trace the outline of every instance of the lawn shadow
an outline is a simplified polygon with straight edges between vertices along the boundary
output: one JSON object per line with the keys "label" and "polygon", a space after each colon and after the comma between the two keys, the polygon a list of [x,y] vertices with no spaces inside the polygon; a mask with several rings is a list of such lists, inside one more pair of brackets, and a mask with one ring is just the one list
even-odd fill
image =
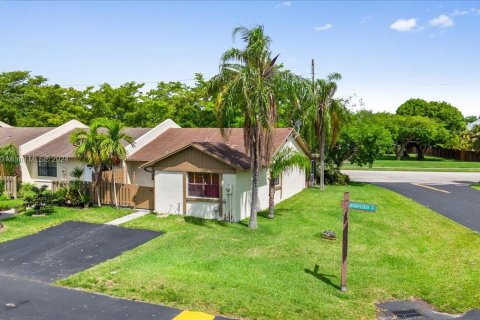
{"label": "lawn shadow", "polygon": [[319,273],[319,265],[315,265],[314,270],[304,269],[305,273],[313,275],[314,277],[328,285],[332,286],[332,287],[337,289],[340,290],[340,286],[336,284],[333,283],[330,278],[337,278],[337,276],[333,275]]}
{"label": "lawn shadow", "polygon": [[352,181],[347,185],[351,186],[355,186],[360,187],[368,185],[368,183],[360,182]]}
{"label": "lawn shadow", "polygon": [[185,216],[184,218],[185,222],[199,226],[206,227],[211,227],[212,223],[223,227],[228,227],[229,223],[225,221],[212,219],[210,220],[195,217],[191,216]]}

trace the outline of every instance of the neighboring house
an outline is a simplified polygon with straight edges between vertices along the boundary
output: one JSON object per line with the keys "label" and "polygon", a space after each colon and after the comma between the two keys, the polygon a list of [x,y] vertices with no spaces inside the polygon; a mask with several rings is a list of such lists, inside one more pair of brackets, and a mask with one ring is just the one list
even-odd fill
{"label": "neighboring house", "polygon": [[[36,148],[25,153],[24,157],[35,161],[29,161],[28,173],[22,175],[22,179],[30,180],[37,184],[45,184],[50,185],[53,180],[71,180],[70,174],[75,167],[79,167],[84,169],[83,181],[92,181],[92,168],[75,156],[75,150],[70,140],[70,136],[76,128],[70,128],[70,130],[64,130],[64,133],[52,139]],[[129,135],[135,140],[151,130],[148,128],[125,128],[125,132]],[[126,142],[123,146],[127,146]]]}
{"label": "neighboring house", "polygon": [[[89,130],[86,125],[76,120],[72,120],[56,128],[14,127],[0,127],[0,146],[12,143],[18,147],[21,160],[21,181],[51,187],[53,181],[64,180],[71,180],[70,173],[76,166],[84,169],[83,181],[92,181],[92,168],[75,156],[73,144],[69,141],[71,133],[78,128]],[[130,145],[124,144],[128,155],[145,145],[169,128],[180,128],[176,123],[169,119],[154,128],[125,128],[126,133],[134,138],[134,143]],[[150,177],[150,174],[139,168],[142,163],[134,162],[130,163],[126,162],[119,167],[125,169],[125,173],[132,172],[132,180],[126,173],[124,183],[135,183],[141,186],[153,187],[153,181]]]}
{"label": "neighboring house", "polygon": [[[243,140],[243,129],[230,129],[229,139],[225,140],[218,128],[181,128],[169,118],[154,128],[125,128],[126,132],[135,139],[134,143],[126,146],[127,158],[121,166],[124,170],[124,183],[137,185],[145,190],[145,202],[158,213],[182,214],[204,218],[237,221],[247,218],[250,212],[251,186],[250,158],[246,153]],[[70,172],[77,166],[85,169],[84,180],[91,181],[91,168],[75,157],[74,148],[69,140],[73,130],[81,128],[88,130],[87,126],[75,119],[55,128],[22,128],[0,127],[0,146],[13,142],[18,147],[21,158],[21,180],[25,182],[51,186],[53,181],[70,180]],[[278,180],[275,196],[275,204],[290,197],[306,188],[306,173],[299,168],[284,173]],[[291,128],[279,128],[275,130],[274,153],[286,147],[308,155],[309,151],[297,133]],[[259,182],[259,201],[258,206],[261,210],[268,208],[268,170],[264,168],[260,172]]]}
{"label": "neighboring house", "polygon": [[[224,141],[218,128],[171,128],[128,157],[129,162],[145,162],[139,167],[149,172],[154,180],[155,194],[155,211],[160,213],[175,214],[184,214],[209,219],[223,219],[231,221],[238,221],[247,218],[250,212],[251,186],[250,160],[245,151],[243,139],[243,129],[231,129],[228,141]],[[294,195],[306,187],[306,174],[303,170],[297,169],[284,173],[278,182],[275,195],[275,202],[277,203]],[[294,129],[284,128],[275,129],[274,149],[275,153],[283,148],[288,147],[305,154],[310,153]],[[259,182],[259,202],[258,206],[261,210],[268,208],[268,169],[261,169]]]}

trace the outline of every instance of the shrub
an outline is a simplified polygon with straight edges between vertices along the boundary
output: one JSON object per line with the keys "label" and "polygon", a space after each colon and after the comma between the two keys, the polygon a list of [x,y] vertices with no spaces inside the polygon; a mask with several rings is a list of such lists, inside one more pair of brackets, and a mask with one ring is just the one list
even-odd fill
{"label": "shrub", "polygon": [[349,184],[350,180],[350,178],[348,175],[341,173],[339,168],[332,162],[327,162],[325,168],[325,182],[326,184],[339,185],[345,185]]}
{"label": "shrub", "polygon": [[37,214],[37,215],[50,213],[52,210],[51,206],[53,201],[53,193],[47,189],[47,185],[43,185],[43,186],[39,188],[34,185],[31,189],[31,194],[25,197],[25,202],[27,206],[32,208],[31,214]]}
{"label": "shrub", "polygon": [[20,187],[19,188],[19,197],[22,198],[33,197],[35,194],[36,193],[32,190],[37,187],[33,184],[29,183],[21,183]]}

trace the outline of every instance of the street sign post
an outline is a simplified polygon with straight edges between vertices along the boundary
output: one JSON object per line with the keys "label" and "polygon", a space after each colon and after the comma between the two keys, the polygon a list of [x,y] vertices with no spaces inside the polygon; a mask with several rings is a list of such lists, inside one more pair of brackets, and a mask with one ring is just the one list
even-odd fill
{"label": "street sign post", "polygon": [[363,203],[353,202],[349,202],[349,209],[354,209],[364,211],[372,212],[376,212],[376,205],[372,204]]}
{"label": "street sign post", "polygon": [[343,292],[347,291],[347,269],[348,247],[348,235],[349,213],[349,209],[364,211],[369,212],[376,212],[377,206],[373,204],[354,202],[350,202],[349,197],[349,192],[344,192],[344,197],[341,202],[341,206],[343,210],[343,226],[342,249],[342,254],[341,277],[341,291]]}

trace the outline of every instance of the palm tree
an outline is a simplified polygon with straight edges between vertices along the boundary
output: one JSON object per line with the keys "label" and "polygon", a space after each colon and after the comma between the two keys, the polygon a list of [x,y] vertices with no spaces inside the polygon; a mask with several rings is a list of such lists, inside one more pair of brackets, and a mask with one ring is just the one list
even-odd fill
{"label": "palm tree", "polygon": [[107,159],[107,160],[112,166],[112,181],[113,185],[114,201],[117,209],[119,207],[116,189],[115,172],[114,167],[125,160],[127,155],[125,146],[121,143],[126,142],[133,145],[134,140],[132,136],[128,135],[124,130],[124,126],[120,122],[115,120],[106,121],[105,125],[106,129],[105,136],[100,145],[100,151],[103,159]]}
{"label": "palm tree", "polygon": [[303,169],[306,171],[310,171],[310,159],[305,155],[300,153],[289,147],[287,147],[277,152],[273,157],[272,161],[269,167],[269,209],[268,218],[273,219],[274,217],[274,201],[276,181],[280,178],[285,171],[292,170],[296,168]]}
{"label": "palm tree", "polygon": [[11,143],[0,147],[0,176],[11,176],[15,175],[17,165],[18,165],[19,161],[18,148],[13,144]]}
{"label": "palm tree", "polygon": [[101,175],[102,166],[105,161],[101,151],[101,142],[105,139],[105,135],[100,131],[101,127],[101,123],[98,121],[94,121],[87,130],[80,128],[74,130],[70,136],[70,140],[75,148],[75,155],[80,159],[93,167],[94,177],[94,190],[97,190],[97,203],[100,208],[101,205],[100,194],[97,189],[99,180]]}
{"label": "palm tree", "polygon": [[[265,34],[263,26],[257,26],[250,29],[243,27],[238,27],[233,30],[233,38],[239,37],[246,44],[243,49],[232,48],[223,53],[221,60],[219,74],[212,78],[210,84],[210,93],[214,96],[217,120],[224,138],[228,140],[229,129],[240,114],[243,118],[244,144],[246,152],[250,155],[252,178],[251,188],[252,192],[249,229],[257,229],[258,195],[258,182],[260,166],[269,163],[272,150],[274,133],[277,117],[277,99],[279,95],[293,92],[294,83],[302,83],[301,78],[294,75],[287,71],[280,70],[281,66],[276,64],[278,55],[272,58],[270,48],[271,39]],[[299,101],[294,97],[292,101]]]}
{"label": "palm tree", "polygon": [[312,96],[308,100],[307,106],[304,111],[305,134],[311,147],[316,146],[319,154],[320,162],[320,188],[324,191],[325,152],[327,133],[331,136],[331,144],[334,145],[339,135],[341,126],[348,116],[348,112],[342,101],[334,98],[337,88],[337,81],[341,79],[341,75],[337,73],[332,73],[325,79],[318,79],[313,84]]}

